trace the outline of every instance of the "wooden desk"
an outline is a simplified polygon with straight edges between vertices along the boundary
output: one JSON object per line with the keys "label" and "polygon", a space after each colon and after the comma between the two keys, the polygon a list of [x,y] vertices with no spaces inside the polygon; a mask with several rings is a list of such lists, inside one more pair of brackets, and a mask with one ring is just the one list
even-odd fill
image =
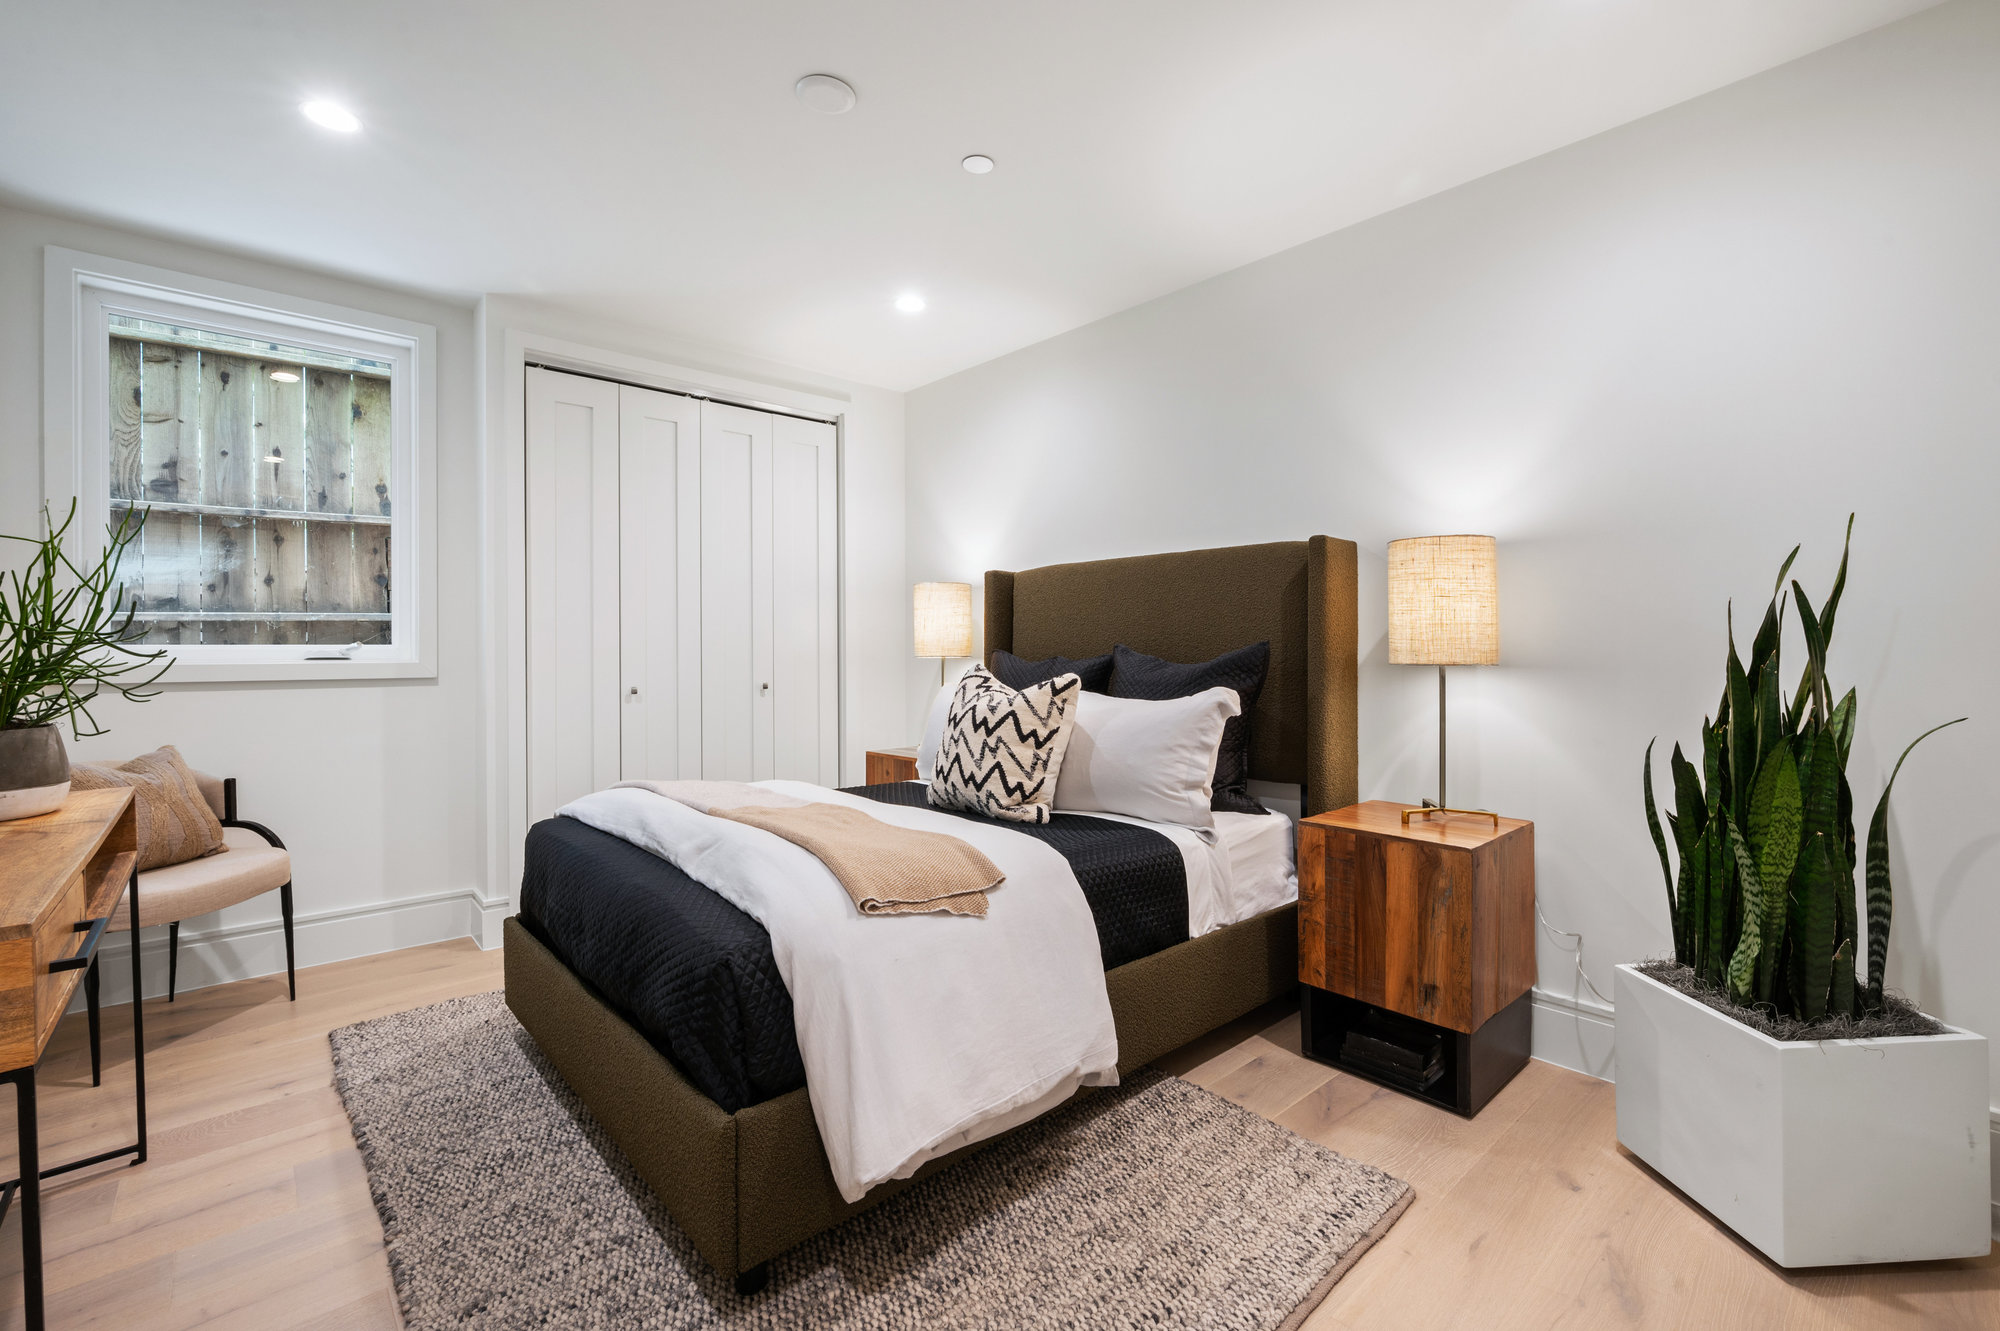
{"label": "wooden desk", "polygon": [[[130,1154],[135,1165],[146,1159],[143,1011],[134,795],[130,789],[73,792],[59,810],[38,817],[0,822],[0,1081],[11,1081],[17,1090],[20,1178],[0,1185],[0,1217],[19,1190],[22,1214],[24,1309],[30,1331],[44,1326],[39,1180]],[[86,983],[93,1030],[96,1023],[95,952],[122,892],[130,894],[137,1133],[134,1145],[46,1169],[39,1164],[34,1071],[79,983]]]}

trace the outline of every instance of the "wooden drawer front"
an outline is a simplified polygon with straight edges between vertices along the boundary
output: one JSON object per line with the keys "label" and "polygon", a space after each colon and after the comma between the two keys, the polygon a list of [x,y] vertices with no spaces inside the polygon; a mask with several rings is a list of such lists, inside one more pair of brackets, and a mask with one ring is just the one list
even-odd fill
{"label": "wooden drawer front", "polygon": [[1473,890],[1471,857],[1467,852],[1413,843],[1378,841],[1383,875],[1381,916],[1383,973],[1381,1005],[1433,1023],[1469,1033],[1473,1028],[1470,991]]}
{"label": "wooden drawer front", "polygon": [[42,1025],[52,1024],[74,991],[80,972],[50,974],[48,968],[50,962],[73,954],[86,936],[74,927],[86,918],[87,888],[85,875],[79,872],[66,883],[37,924],[34,951],[38,1013]]}
{"label": "wooden drawer front", "polygon": [[76,957],[90,938],[77,928],[95,906],[103,916],[115,905],[135,864],[137,841],[131,789],[73,791],[59,810],[0,824],[0,1071],[33,1066],[84,973],[81,968],[49,974],[51,962]]}
{"label": "wooden drawer front", "polygon": [[1383,838],[1302,824],[1300,856],[1300,978],[1304,983],[1468,1033],[1476,1027],[1470,984],[1474,902],[1472,855],[1455,849]]}
{"label": "wooden drawer front", "polygon": [[0,941],[0,1065],[9,1070],[34,1063],[38,1053],[37,984],[34,962],[34,938],[25,935]]}

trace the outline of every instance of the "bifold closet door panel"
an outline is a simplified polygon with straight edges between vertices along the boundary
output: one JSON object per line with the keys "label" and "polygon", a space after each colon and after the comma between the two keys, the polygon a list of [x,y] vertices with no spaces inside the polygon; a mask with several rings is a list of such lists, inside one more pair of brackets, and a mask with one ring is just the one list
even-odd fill
{"label": "bifold closet door panel", "polygon": [[769,505],[773,416],[765,413],[712,402],[701,402],[699,613],[701,675],[701,776],[707,779],[758,780],[774,776],[771,728],[771,510]]}
{"label": "bifold closet door panel", "polygon": [[701,774],[701,528],[700,403],[686,396],[621,385],[619,389],[621,658],[621,775],[626,780],[695,778]]}
{"label": "bifold closet door panel", "polygon": [[772,472],[772,724],[775,777],[838,785],[838,584],[836,430],[831,424],[781,417],[773,417]]}
{"label": "bifold closet door panel", "polygon": [[619,780],[619,630],[620,622],[619,387],[599,380],[533,368],[526,375],[526,535],[528,643],[528,756],[530,817],[547,818],[562,804]]}

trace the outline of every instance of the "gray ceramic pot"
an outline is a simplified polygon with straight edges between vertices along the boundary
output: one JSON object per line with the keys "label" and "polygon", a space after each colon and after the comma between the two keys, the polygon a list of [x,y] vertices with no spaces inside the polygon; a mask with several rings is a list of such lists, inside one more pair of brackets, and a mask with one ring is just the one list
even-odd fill
{"label": "gray ceramic pot", "polygon": [[0,727],[0,822],[47,813],[61,807],[70,788],[70,765],[56,724],[21,727]]}

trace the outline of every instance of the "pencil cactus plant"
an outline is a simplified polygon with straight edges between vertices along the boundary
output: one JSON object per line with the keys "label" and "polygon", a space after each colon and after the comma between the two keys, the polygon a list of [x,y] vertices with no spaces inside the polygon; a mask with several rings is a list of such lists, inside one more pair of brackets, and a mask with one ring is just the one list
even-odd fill
{"label": "pencil cactus plant", "polygon": [[0,540],[29,546],[25,567],[0,575],[0,728],[20,730],[68,721],[77,739],[105,734],[90,712],[91,703],[107,689],[135,702],[158,696],[151,688],[172,663],[164,650],[148,650],[133,639],[137,603],[129,598],[119,570],[126,552],[138,538],[150,510],[124,513],[107,531],[107,544],[93,560],[74,561],[67,552],[78,505],[73,501],[60,524],[44,508],[42,537],[0,536]]}
{"label": "pencil cactus plant", "polygon": [[[1674,868],[1654,797],[1652,743],[1646,747],[1644,809],[1664,874],[1676,959],[1707,982],[1725,988],[1733,1001],[1809,1022],[1829,1015],[1864,1016],[1881,1008],[1892,906],[1887,821],[1889,795],[1904,760],[1922,739],[1956,720],[1923,732],[1901,754],[1876,804],[1865,843],[1866,975],[1858,979],[1856,966],[1862,941],[1856,916],[1854,801],[1846,770],[1856,722],[1857,697],[1851,688],[1836,701],[1827,674],[1827,654],[1846,581],[1853,520],[1850,516],[1839,569],[1824,603],[1816,609],[1797,580],[1785,586],[1798,546],[1785,558],[1746,663],[1738,655],[1731,616],[1725,687],[1714,718],[1703,721],[1698,768],[1676,745],[1669,761],[1675,805],[1666,817],[1679,864]],[[1790,691],[1781,682],[1781,640],[1787,600],[1795,607],[1806,650],[1806,665]]]}

